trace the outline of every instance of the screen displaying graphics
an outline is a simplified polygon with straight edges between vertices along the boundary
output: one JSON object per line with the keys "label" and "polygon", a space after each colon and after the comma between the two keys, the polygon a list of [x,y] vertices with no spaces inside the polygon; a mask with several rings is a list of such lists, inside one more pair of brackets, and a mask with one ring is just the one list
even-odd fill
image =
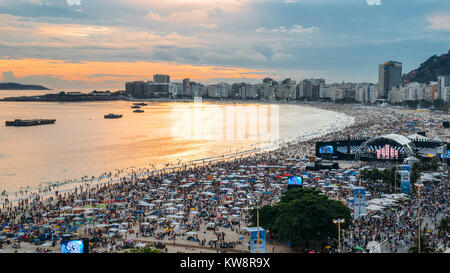
{"label": "screen displaying graphics", "polygon": [[411,171],[411,166],[409,165],[399,165],[398,168],[399,170],[406,171]]}
{"label": "screen displaying graphics", "polygon": [[288,181],[288,185],[302,185],[302,177],[298,177],[296,176],[294,177],[289,177]]}
{"label": "screen displaying graphics", "polygon": [[377,159],[399,159],[398,150],[393,148],[388,144],[385,145],[385,146],[377,150]]}
{"label": "screen displaying graphics", "polygon": [[82,240],[69,240],[71,241],[62,242],[61,245],[61,253],[84,253],[85,249],[84,241]]}
{"label": "screen displaying graphics", "polygon": [[410,176],[410,172],[408,171],[398,171],[401,177],[401,192],[405,194],[410,194],[411,192]]}
{"label": "screen displaying graphics", "polygon": [[441,158],[450,158],[450,150],[447,150],[446,153],[442,154],[441,153]]}
{"label": "screen displaying graphics", "polygon": [[366,215],[366,191],[364,187],[358,188],[360,187],[355,187],[354,190],[354,218],[357,219],[361,216]]}
{"label": "screen displaying graphics", "polygon": [[333,154],[333,146],[329,145],[325,146],[319,148],[319,153],[322,154]]}

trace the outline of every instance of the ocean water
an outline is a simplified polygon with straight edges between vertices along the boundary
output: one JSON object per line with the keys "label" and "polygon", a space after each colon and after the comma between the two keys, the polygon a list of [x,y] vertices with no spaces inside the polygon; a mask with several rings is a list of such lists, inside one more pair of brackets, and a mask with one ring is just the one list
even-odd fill
{"label": "ocean water", "polygon": [[[121,101],[109,102],[82,102],[70,103],[48,102],[0,102],[0,191],[13,192],[25,187],[33,188],[60,181],[79,179],[83,176],[98,176],[106,172],[129,168],[148,168],[153,164],[160,167],[167,163],[184,162],[252,149],[265,142],[278,138],[294,137],[335,125],[338,117],[337,113],[296,105],[230,104],[171,102],[146,102],[149,106],[143,106],[144,113],[133,113],[132,102]],[[56,124],[28,127],[5,127],[5,120],[43,118],[56,119]],[[0,91],[0,97],[50,93],[48,91]],[[109,113],[123,114],[123,119],[104,119],[104,115]],[[245,134],[240,133],[245,130]]]}

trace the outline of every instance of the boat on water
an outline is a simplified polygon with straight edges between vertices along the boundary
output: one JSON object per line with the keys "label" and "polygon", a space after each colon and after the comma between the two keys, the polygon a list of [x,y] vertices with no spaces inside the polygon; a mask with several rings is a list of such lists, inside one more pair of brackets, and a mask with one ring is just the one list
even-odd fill
{"label": "boat on water", "polygon": [[141,106],[145,106],[149,105],[145,103],[140,102],[142,103],[133,103],[133,105]]}
{"label": "boat on water", "polygon": [[132,112],[138,113],[141,113],[145,111],[141,109],[137,109]]}
{"label": "boat on water", "polygon": [[107,115],[104,115],[104,118],[107,119],[113,119],[122,118],[122,114],[115,114],[111,113]]}
{"label": "boat on water", "polygon": [[7,126],[33,126],[49,124],[54,124],[56,120],[57,119],[34,119],[28,120],[16,119],[13,121],[6,121],[5,124]]}
{"label": "boat on water", "polygon": [[138,105],[134,105],[130,107],[132,108],[136,108],[137,109],[142,108]]}

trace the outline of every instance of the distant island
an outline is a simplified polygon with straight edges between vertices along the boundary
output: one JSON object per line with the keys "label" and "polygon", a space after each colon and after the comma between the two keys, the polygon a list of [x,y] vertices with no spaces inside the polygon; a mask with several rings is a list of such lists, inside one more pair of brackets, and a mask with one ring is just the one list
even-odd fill
{"label": "distant island", "polygon": [[29,96],[11,97],[7,97],[0,100],[1,101],[22,101],[20,102],[29,101],[36,101],[59,102],[70,102],[93,101],[103,101],[122,100],[126,100],[128,97],[124,91],[111,92],[109,91],[97,91],[95,90],[89,93],[73,92],[64,92],[64,91],[54,94],[48,94],[37,96]]}
{"label": "distant island", "polygon": [[0,90],[52,90],[50,89],[40,85],[27,85],[16,83],[0,83]]}

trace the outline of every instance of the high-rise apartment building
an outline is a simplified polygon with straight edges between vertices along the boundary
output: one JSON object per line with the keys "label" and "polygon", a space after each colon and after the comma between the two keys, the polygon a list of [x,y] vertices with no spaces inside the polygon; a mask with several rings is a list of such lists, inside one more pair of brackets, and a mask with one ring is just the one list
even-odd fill
{"label": "high-rise apartment building", "polygon": [[153,74],[153,82],[156,83],[170,83],[170,76],[168,75],[159,74],[155,74],[154,76]]}
{"label": "high-rise apartment building", "polygon": [[438,98],[444,100],[448,102],[450,101],[450,94],[446,91],[448,91],[448,88],[446,87],[450,87],[450,75],[442,75],[437,77],[437,94],[436,98]]}
{"label": "high-rise apartment building", "polygon": [[394,87],[398,86],[402,84],[402,63],[394,61],[389,61],[379,65],[379,77],[378,86],[379,90],[378,94],[380,98],[387,99],[390,90]]}

